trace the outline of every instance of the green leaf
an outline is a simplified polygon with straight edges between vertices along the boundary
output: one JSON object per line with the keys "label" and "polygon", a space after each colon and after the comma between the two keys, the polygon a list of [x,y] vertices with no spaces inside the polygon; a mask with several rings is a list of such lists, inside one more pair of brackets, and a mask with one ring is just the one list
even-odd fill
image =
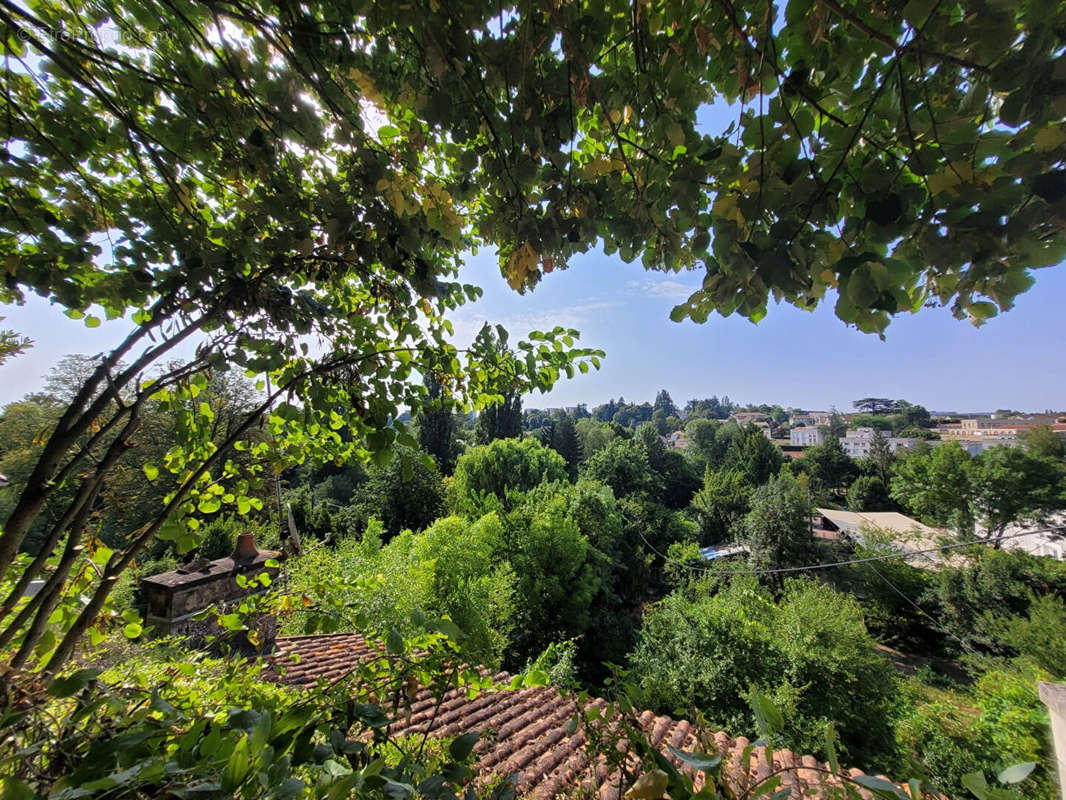
{"label": "green leaf", "polygon": [[142,634],[143,628],[141,624],[137,623],[130,623],[124,626],[123,631],[126,638],[131,639],[136,639]]}
{"label": "green leaf", "polygon": [[972,793],[979,800],[986,800],[989,793],[989,787],[986,779],[983,773],[977,772],[973,772],[963,776],[961,780],[962,785]]}
{"label": "green leaf", "polygon": [[899,797],[907,800],[906,795],[895,785],[886,779],[874,776],[864,775],[860,775],[853,778],[856,783],[883,796],[892,797]]}
{"label": "green leaf", "polygon": [[90,329],[99,327],[101,323],[101,320],[95,316],[91,315],[85,316],[84,322],[85,326]]}
{"label": "green leaf", "polygon": [[780,732],[784,725],[783,716],[767,695],[757,690],[752,690],[749,698],[749,702],[756,720],[756,726],[761,737],[769,737]]}
{"label": "green leaf", "polygon": [[550,677],[546,671],[538,668],[535,668],[526,673],[522,684],[526,687],[546,686],[550,684]]}
{"label": "green leaf", "polygon": [[243,734],[229,757],[222,777],[221,788],[223,793],[234,793],[247,776],[251,766],[248,750],[248,736]]}
{"label": "green leaf", "polygon": [[49,695],[60,699],[70,697],[85,688],[101,674],[102,670],[93,668],[84,668],[76,671],[66,676],[61,676],[52,681],[47,690]]}
{"label": "green leaf", "polygon": [[663,795],[669,783],[669,777],[664,771],[656,769],[641,775],[625,794],[624,796],[630,800],[659,800]]}
{"label": "green leaf", "polygon": [[464,633],[452,620],[441,619],[435,621],[433,627],[439,632],[444,634],[455,641],[459,642],[466,638]]}
{"label": "green leaf", "polygon": [[143,467],[144,473],[148,480],[152,481],[156,480],[159,474],[159,468],[154,465],[146,463]]}
{"label": "green leaf", "polygon": [[682,762],[699,771],[705,772],[709,772],[718,768],[722,762],[722,757],[715,755],[713,756],[698,752],[687,753],[668,745],[669,751]]}
{"label": "green leaf", "polygon": [[221,507],[221,503],[219,499],[213,495],[205,495],[200,498],[197,508],[201,513],[209,514],[217,512]]}
{"label": "green leaf", "polygon": [[461,735],[454,738],[449,746],[449,753],[452,759],[458,762],[465,761],[471,753],[480,735],[478,731],[473,731]]}
{"label": "green leaf", "polygon": [[0,784],[0,800],[34,800],[37,796],[30,786],[20,779],[13,777],[5,777]]}
{"label": "green leaf", "polygon": [[1037,766],[1035,762],[1023,762],[1009,767],[1000,772],[998,776],[999,782],[1006,784],[1018,783],[1026,779]]}
{"label": "green leaf", "polygon": [[387,652],[394,655],[402,653],[404,649],[404,642],[402,634],[393,626],[388,633],[386,642]]}

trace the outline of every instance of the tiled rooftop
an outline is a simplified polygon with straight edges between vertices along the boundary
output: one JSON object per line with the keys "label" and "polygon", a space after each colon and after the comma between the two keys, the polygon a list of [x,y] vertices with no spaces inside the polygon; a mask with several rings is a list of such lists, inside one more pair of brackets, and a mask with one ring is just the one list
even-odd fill
{"label": "tiled rooftop", "polygon": [[[580,728],[572,734],[567,727],[577,711],[576,703],[552,687],[538,687],[513,690],[484,691],[471,700],[465,691],[450,690],[439,705],[426,688],[411,700],[410,709],[394,719],[390,730],[395,737],[428,732],[433,736],[449,737],[477,729],[482,735],[474,749],[479,780],[483,783],[516,774],[519,796],[539,800],[576,795],[597,796],[603,800],[620,800],[629,786],[619,786],[619,773],[612,774],[602,757],[593,765],[588,762],[585,734]],[[340,680],[362,662],[381,652],[354,633],[278,638],[274,661],[281,674],[274,676],[284,684],[301,687]],[[754,747],[746,764],[742,753],[751,743],[743,737],[733,738],[720,731],[712,739],[726,766],[724,773],[735,786],[746,786],[781,769],[782,787],[792,788],[791,800],[824,797],[826,785],[839,785],[839,781],[823,772],[828,766],[810,756],[798,756],[785,749],[772,751],[772,765],[767,761],[765,747]],[[667,744],[686,752],[700,749],[695,730],[690,723],[645,711],[638,719],[651,744],[682,767],[668,752]],[[698,790],[702,785],[702,775],[685,768]],[[493,676],[495,682],[506,685],[513,677],[507,672]],[[843,772],[853,777],[865,774],[853,768]]]}

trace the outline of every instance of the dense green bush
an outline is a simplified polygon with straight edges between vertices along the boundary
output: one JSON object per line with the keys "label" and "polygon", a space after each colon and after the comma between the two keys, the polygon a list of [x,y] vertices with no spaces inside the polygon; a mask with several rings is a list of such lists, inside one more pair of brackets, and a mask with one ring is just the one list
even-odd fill
{"label": "dense green bush", "polygon": [[987,652],[1003,655],[1012,655],[1011,644],[1001,638],[1002,625],[997,619],[1026,616],[1034,596],[1051,595],[1066,599],[1066,563],[1017,551],[988,549],[979,550],[973,563],[961,569],[946,569],[935,572],[932,584],[921,600],[923,606],[934,610],[937,618],[956,641],[960,639]]}
{"label": "dense green bush", "polygon": [[693,498],[691,505],[693,515],[700,525],[702,544],[715,544],[732,540],[737,532],[737,526],[750,508],[750,501],[753,490],[739,470],[726,470],[715,472],[708,467],[704,474],[702,487]]}
{"label": "dense green bush", "polygon": [[846,454],[837,438],[829,437],[821,444],[807,448],[801,458],[793,460],[789,466],[794,475],[804,474],[808,476],[809,489],[818,503],[842,500],[847,489],[859,474],[859,465]]}
{"label": "dense green bush", "polygon": [[894,506],[884,482],[878,475],[862,475],[855,479],[847,492],[847,503],[849,510],[858,512],[869,511],[882,511],[891,510]]}
{"label": "dense green bush", "polygon": [[799,752],[824,753],[826,726],[833,721],[849,758],[867,765],[884,763],[892,754],[888,713],[897,688],[892,665],[875,651],[856,600],[813,581],[797,580],[787,582],[780,602],[752,579],[736,579],[714,594],[705,583],[674,593],[648,611],[631,659],[632,673],[641,700],[659,711],[704,715],[710,723],[735,735],[755,732],[754,720],[745,699],[751,689],[763,690],[785,712],[787,744]]}
{"label": "dense green bush", "polygon": [[611,565],[603,554],[595,549],[572,514],[569,487],[544,485],[526,495],[523,502],[505,517],[504,547],[499,557],[509,559],[517,579],[517,588],[522,621],[516,632],[513,657],[520,664],[555,641],[581,635],[589,628],[595,599],[610,577]]}
{"label": "dense green bush", "polygon": [[620,498],[640,493],[653,494],[662,488],[657,475],[652,469],[648,459],[648,453],[643,443],[634,437],[633,439],[615,439],[588,458],[582,466],[581,471],[582,476],[605,484],[611,488],[616,498]]}
{"label": "dense green bush", "polygon": [[[922,611],[915,601],[927,591],[934,578],[932,571],[915,567],[902,559],[891,557],[898,553],[889,535],[880,536],[876,530],[866,530],[863,543],[855,548],[853,558],[862,562],[833,570],[830,576],[837,588],[848,591],[861,601],[869,628],[882,641],[930,652],[936,651],[942,646],[944,637],[934,617]],[[882,559],[877,561],[862,561],[862,559]]]}
{"label": "dense green bush", "polygon": [[1059,796],[1055,783],[1053,760],[1049,756],[1049,735],[1047,711],[1036,692],[1036,674],[994,668],[981,676],[970,690],[955,692],[929,689],[909,680],[904,695],[904,713],[895,723],[895,734],[900,752],[900,771],[923,777],[952,797],[965,797],[970,795],[963,785],[963,777],[973,771],[990,776],[1013,764],[1033,761],[1038,766],[1020,787],[1024,797],[1034,800],[1054,800]]}
{"label": "dense green bush", "polygon": [[308,633],[307,622],[320,628],[324,610],[333,609],[344,630],[354,627],[386,632],[393,628],[405,633],[417,633],[419,613],[448,616],[461,628],[469,656],[491,665],[499,665],[508,647],[516,619],[516,577],[507,560],[499,557],[502,545],[502,525],[494,513],[473,523],[454,517],[440,519],[420,535],[406,530],[382,546],[382,524],[372,518],[362,542],[351,539],[343,540],[334,548],[314,543],[305,555],[294,562],[289,581],[293,591],[310,599],[307,612],[298,609],[286,623],[287,631]]}
{"label": "dense green bush", "polygon": [[1002,617],[993,611],[985,612],[995,617],[987,622],[989,627],[1004,642],[1016,651],[1021,658],[1045,670],[1057,678],[1066,678],[1066,605],[1062,597],[1051,595],[1034,597],[1025,616]]}
{"label": "dense green bush", "polygon": [[388,536],[395,536],[405,529],[421,530],[429,525],[444,512],[445,498],[445,487],[436,463],[421,451],[401,450],[398,456],[385,465],[371,469],[369,479],[355,491],[352,504],[365,520],[373,516],[381,520]]}

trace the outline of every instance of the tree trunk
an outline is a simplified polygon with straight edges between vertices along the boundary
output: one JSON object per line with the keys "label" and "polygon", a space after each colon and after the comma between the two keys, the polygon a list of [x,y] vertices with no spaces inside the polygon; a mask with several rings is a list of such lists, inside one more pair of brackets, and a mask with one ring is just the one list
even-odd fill
{"label": "tree trunk", "polygon": [[[119,347],[115,348],[86,381],[57,425],[43,451],[0,535],[0,580],[6,575],[30,526],[58,484],[55,479],[61,460],[113,399],[118,400],[118,392],[138,376],[145,368],[200,329],[211,316],[205,315],[158,345],[149,348],[114,380],[110,380],[110,371],[136,343],[168,317],[162,317],[135,330]],[[92,397],[106,378],[110,391],[101,391],[89,407],[82,413],[81,409]],[[82,450],[62,469],[66,473],[87,454]]]}
{"label": "tree trunk", "polygon": [[[78,496],[70,505],[61,522],[54,530],[60,533],[69,522],[70,530],[64,554],[56,570],[39,592],[0,635],[0,650],[6,647],[33,613],[37,606],[46,606],[53,595],[57,599],[74,558],[77,554],[82,532],[107,474],[124,452],[129,449],[128,438],[140,424],[140,409],[146,398],[142,395],[131,407],[129,421],[109,447],[92,477],[84,482]],[[54,545],[54,541],[47,549],[42,551],[22,575],[0,611],[0,620],[8,614],[45,561]],[[46,620],[51,611],[50,607],[45,613],[38,613],[34,626],[38,620]],[[40,636],[39,629],[34,639]]]}

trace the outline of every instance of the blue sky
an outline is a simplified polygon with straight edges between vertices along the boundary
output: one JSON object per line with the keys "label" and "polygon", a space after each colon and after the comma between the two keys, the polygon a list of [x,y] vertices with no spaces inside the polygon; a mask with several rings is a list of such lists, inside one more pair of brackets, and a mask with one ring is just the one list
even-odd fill
{"label": "blue sky", "polygon": [[[666,388],[679,404],[695,396],[726,395],[738,402],[768,402],[811,409],[850,409],[852,400],[865,396],[905,398],[934,410],[988,410],[1003,407],[1033,410],[1066,409],[1066,375],[1062,372],[1066,269],[1061,266],[1035,271],[1036,286],[1020,298],[1015,308],[978,329],[954,319],[946,309],[926,309],[916,315],[896,318],[884,341],[847,327],[834,317],[831,301],[812,313],[784,305],[774,306],[757,326],[740,317],[712,317],[703,325],[670,322],[669,310],[701,282],[698,271],[666,276],[597,252],[574,260],[569,269],[549,274],[533,292],[518,296],[499,275],[494,254],[486,250],[470,258],[460,278],[484,287],[484,296],[454,316],[457,339],[467,342],[485,320],[506,325],[514,337],[560,325],[581,330],[581,343],[607,351],[601,370],[560,383],[550,394],[527,397],[526,407],[564,406],[586,401],[590,406],[621,396],[631,401],[651,400],[659,388]],[[91,331],[39,298],[31,298],[24,307],[0,306],[1,327],[12,328],[36,340],[34,349],[0,367],[0,405],[39,388],[50,367],[65,353],[98,353],[115,344],[127,330],[125,322],[107,322]]]}

